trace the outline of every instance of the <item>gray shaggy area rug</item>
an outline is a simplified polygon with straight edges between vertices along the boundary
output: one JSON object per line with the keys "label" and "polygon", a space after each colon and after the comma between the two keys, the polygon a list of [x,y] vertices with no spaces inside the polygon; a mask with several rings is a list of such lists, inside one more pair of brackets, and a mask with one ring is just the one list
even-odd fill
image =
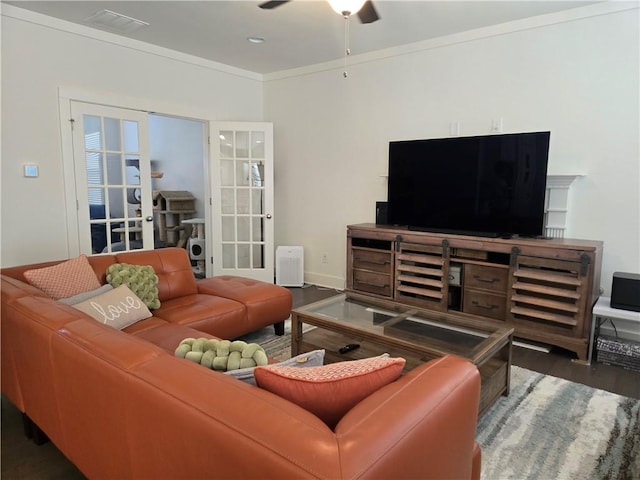
{"label": "gray shaggy area rug", "polygon": [[476,438],[482,449],[482,478],[487,480],[518,479],[560,480],[587,479],[640,479],[640,400],[626,397],[514,366],[511,375],[511,391],[508,397],[503,397],[479,420]]}
{"label": "gray shaggy area rug", "polygon": [[[640,400],[624,397],[576,383],[513,366],[511,376],[511,390],[509,396],[501,398],[479,419],[476,438],[482,449],[482,480],[529,479],[546,480],[640,480]],[[269,357],[279,360],[290,358],[290,324],[287,320],[284,337],[275,337],[272,326],[244,337],[243,339],[261,344]]]}

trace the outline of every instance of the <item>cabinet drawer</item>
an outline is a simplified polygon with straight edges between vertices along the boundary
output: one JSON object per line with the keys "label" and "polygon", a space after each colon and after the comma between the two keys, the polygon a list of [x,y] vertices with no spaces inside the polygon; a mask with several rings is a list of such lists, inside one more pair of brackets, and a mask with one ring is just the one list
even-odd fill
{"label": "cabinet drawer", "polygon": [[391,276],[383,274],[359,270],[353,270],[353,288],[357,290],[391,297]]}
{"label": "cabinet drawer", "polygon": [[357,247],[353,247],[353,268],[356,269],[390,274],[391,270],[391,253],[387,251],[378,251],[367,249],[362,249]]}
{"label": "cabinet drawer", "polygon": [[493,267],[484,265],[468,264],[464,266],[464,287],[490,290],[497,293],[506,293],[508,282],[508,270],[504,268]]}
{"label": "cabinet drawer", "polygon": [[474,290],[470,290],[465,288],[463,296],[463,311],[466,313],[503,320],[505,319],[506,309],[506,297],[503,295],[493,294],[486,292]]}

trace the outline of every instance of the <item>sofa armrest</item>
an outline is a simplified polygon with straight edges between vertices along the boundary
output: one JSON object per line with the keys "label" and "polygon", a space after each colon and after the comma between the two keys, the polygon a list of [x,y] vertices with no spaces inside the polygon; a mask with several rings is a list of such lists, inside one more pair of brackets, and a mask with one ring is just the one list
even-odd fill
{"label": "sofa armrest", "polygon": [[435,478],[471,478],[475,475],[479,475],[480,453],[475,441],[480,387],[480,376],[478,370],[471,362],[456,356],[447,356],[430,361],[414,369],[395,382],[379,390],[361,402],[345,415],[334,430],[340,446],[344,478]]}

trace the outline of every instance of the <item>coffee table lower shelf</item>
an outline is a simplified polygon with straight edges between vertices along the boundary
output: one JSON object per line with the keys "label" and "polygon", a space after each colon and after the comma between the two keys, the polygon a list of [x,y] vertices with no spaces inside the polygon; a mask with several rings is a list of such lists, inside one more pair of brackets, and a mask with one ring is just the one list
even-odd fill
{"label": "coffee table lower shelf", "polygon": [[[395,348],[388,345],[381,345],[356,335],[346,335],[317,327],[304,332],[301,339],[292,338],[292,356],[318,349],[325,349],[325,363],[333,363],[342,361],[362,359],[387,353],[393,357],[401,357],[406,359],[405,373],[428,361],[438,357],[438,354],[434,356],[413,354],[402,348]],[[479,417],[502,395],[509,395],[510,367],[509,360],[504,360],[498,356],[494,356],[478,366],[481,377],[481,389],[479,407]],[[344,354],[339,354],[339,348],[351,343],[357,343],[361,347]]]}

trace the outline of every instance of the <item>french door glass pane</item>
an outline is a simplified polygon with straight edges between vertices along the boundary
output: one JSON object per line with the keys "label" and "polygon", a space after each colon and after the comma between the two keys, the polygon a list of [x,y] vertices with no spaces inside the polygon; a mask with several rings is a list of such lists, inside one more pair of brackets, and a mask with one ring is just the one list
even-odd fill
{"label": "french door glass pane", "polygon": [[223,244],[222,248],[223,256],[223,268],[236,268],[235,255],[235,244]]}
{"label": "french door glass pane", "polygon": [[85,150],[102,150],[102,138],[101,134],[102,130],[101,125],[101,118],[96,116],[84,115],[83,118],[83,124],[85,135]]}
{"label": "french door glass pane", "polygon": [[252,241],[257,242],[264,242],[264,231],[263,224],[264,220],[260,217],[252,217]]}
{"label": "french door glass pane", "polygon": [[255,215],[262,215],[264,212],[264,189],[252,189],[251,194],[252,198],[251,213]]}
{"label": "french door glass pane", "polygon": [[264,141],[264,132],[260,132],[252,131],[251,134],[251,158],[265,158]]}
{"label": "french door glass pane", "polygon": [[85,157],[86,161],[87,175],[87,184],[102,184],[104,180],[102,158],[102,153],[86,152]]}
{"label": "french door glass pane", "polygon": [[237,161],[236,167],[236,186],[249,186],[249,175],[250,177],[249,168],[249,161]]}
{"label": "french door glass pane", "polygon": [[237,244],[238,256],[238,268],[249,268],[251,263],[250,262],[250,249],[249,245],[245,244]]}
{"label": "french door glass pane", "polygon": [[249,214],[250,210],[249,199],[249,189],[239,189],[237,192],[237,206],[236,213],[241,214]]}
{"label": "french door glass pane", "polygon": [[221,193],[222,203],[221,208],[222,210],[222,214],[231,214],[235,213],[235,200],[234,202],[235,197],[233,189],[222,189]]}
{"label": "french door glass pane", "polygon": [[138,122],[125,120],[123,121],[124,141],[124,152],[139,152]]}
{"label": "french door glass pane", "polygon": [[222,242],[230,242],[235,241],[235,224],[234,217],[224,216],[222,219]]}
{"label": "french door glass pane", "polygon": [[221,167],[220,176],[221,186],[234,186],[234,160],[221,160]]}
{"label": "french door glass pane", "polygon": [[222,158],[234,158],[234,142],[233,131],[220,131],[220,153]]}
{"label": "french door glass pane", "polygon": [[264,249],[264,244],[253,244],[253,262],[252,264],[253,268],[264,268],[264,253],[263,255]]}
{"label": "french door glass pane", "polygon": [[108,183],[112,185],[121,185],[124,183],[123,180],[122,170],[123,168],[121,154],[107,153],[107,175]]}
{"label": "french door glass pane", "polygon": [[250,139],[249,132],[243,131],[236,131],[236,147],[235,151],[236,155],[236,158],[249,158]]}
{"label": "french door glass pane", "polygon": [[120,187],[109,187],[108,190],[108,201],[110,218],[114,219],[117,218],[123,219],[125,214],[124,205],[124,193],[124,189]]}
{"label": "french door glass pane", "polygon": [[105,148],[108,151],[121,151],[120,128],[120,120],[115,118],[104,118],[104,126]]}
{"label": "french door glass pane", "polygon": [[248,217],[237,217],[237,240],[243,242],[248,242],[250,239],[250,225]]}

